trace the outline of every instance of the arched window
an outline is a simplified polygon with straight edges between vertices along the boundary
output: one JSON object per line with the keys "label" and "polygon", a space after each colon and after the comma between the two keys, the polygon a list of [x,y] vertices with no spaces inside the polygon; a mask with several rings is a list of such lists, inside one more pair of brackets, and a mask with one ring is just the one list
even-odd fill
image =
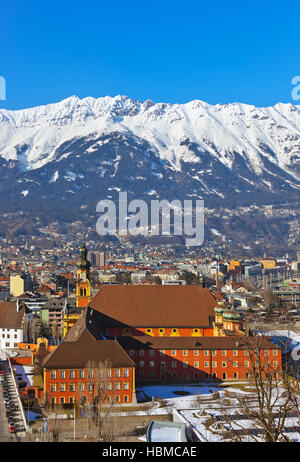
{"label": "arched window", "polygon": [[80,292],[80,296],[83,296],[83,289],[81,287]]}

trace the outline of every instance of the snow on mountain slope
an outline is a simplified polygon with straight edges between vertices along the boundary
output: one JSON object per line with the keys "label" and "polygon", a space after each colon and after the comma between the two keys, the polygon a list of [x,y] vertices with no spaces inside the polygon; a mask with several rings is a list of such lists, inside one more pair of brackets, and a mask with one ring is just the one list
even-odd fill
{"label": "snow on mountain slope", "polygon": [[83,99],[73,96],[58,103],[16,111],[0,110],[0,156],[6,160],[17,160],[23,170],[36,169],[55,159],[58,147],[63,143],[74,138],[92,135],[96,137],[113,132],[123,132],[132,133],[147,141],[156,148],[162,160],[176,170],[181,171],[181,162],[198,162],[200,157],[183,143],[187,140],[197,145],[199,150],[208,152],[219,160],[229,169],[233,168],[235,153],[241,154],[246,166],[255,174],[260,175],[267,169],[262,157],[274,165],[290,173],[295,180],[294,186],[298,187],[300,154],[300,106],[279,103],[272,107],[263,108],[237,103],[213,106],[197,100],[184,104],[176,104],[154,103],[148,100],[143,103],[124,96],[96,98],[88,97]]}

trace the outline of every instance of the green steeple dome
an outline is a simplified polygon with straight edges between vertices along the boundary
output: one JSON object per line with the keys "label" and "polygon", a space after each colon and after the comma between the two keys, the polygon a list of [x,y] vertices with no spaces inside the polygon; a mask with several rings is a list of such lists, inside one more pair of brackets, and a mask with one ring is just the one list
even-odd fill
{"label": "green steeple dome", "polygon": [[87,249],[84,242],[83,242],[80,249],[80,258],[77,262],[77,268],[80,269],[89,269],[91,265],[89,261],[87,259]]}
{"label": "green steeple dome", "polygon": [[241,319],[241,315],[237,312],[234,306],[234,302],[231,307],[223,313],[223,318],[227,320],[239,321]]}
{"label": "green steeple dome", "polygon": [[225,305],[222,303],[221,305],[217,305],[214,309],[214,310],[216,314],[221,314],[219,315],[223,314],[223,313],[226,309]]}

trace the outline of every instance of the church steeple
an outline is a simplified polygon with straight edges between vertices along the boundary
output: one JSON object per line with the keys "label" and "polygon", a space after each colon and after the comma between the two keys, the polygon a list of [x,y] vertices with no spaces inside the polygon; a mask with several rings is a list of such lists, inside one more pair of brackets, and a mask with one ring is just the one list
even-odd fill
{"label": "church steeple", "polygon": [[89,302],[91,298],[90,273],[90,267],[91,265],[87,258],[87,249],[83,241],[80,250],[80,258],[77,262],[76,294],[76,306],[81,307],[85,307]]}

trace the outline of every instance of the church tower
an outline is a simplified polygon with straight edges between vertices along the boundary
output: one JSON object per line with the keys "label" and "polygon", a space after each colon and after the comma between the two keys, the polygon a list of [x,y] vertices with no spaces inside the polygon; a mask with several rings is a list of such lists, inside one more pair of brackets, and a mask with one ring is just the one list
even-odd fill
{"label": "church tower", "polygon": [[77,263],[76,291],[76,307],[85,307],[89,302],[91,298],[90,270],[91,265],[87,258],[87,251],[86,247],[83,242],[80,249],[80,258]]}

